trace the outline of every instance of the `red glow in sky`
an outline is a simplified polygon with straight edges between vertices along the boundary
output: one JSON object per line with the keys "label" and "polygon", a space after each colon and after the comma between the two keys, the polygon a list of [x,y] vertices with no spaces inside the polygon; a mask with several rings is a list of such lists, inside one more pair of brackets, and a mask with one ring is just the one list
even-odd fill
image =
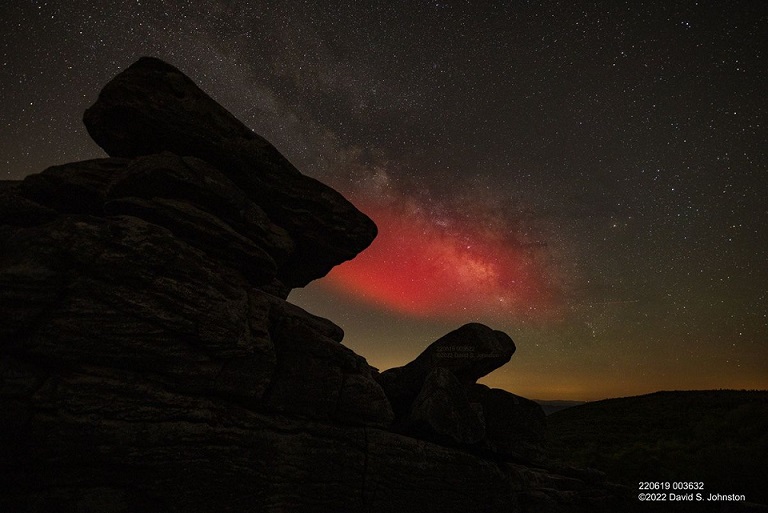
{"label": "red glow in sky", "polygon": [[545,269],[537,255],[542,248],[517,243],[512,236],[481,225],[469,226],[454,219],[437,218],[416,207],[360,206],[378,224],[379,235],[369,248],[352,260],[337,267],[322,281],[335,289],[366,302],[392,311],[419,317],[442,318],[464,318],[468,315],[532,317],[547,315],[553,307],[554,292],[548,282]]}

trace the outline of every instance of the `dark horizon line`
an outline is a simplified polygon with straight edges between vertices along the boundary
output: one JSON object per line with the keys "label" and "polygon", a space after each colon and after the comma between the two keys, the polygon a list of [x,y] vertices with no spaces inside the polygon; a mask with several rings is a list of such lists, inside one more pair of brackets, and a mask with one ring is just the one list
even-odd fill
{"label": "dark horizon line", "polygon": [[723,388],[715,389],[671,389],[661,390],[633,395],[607,397],[603,398],[590,400],[564,399],[540,399],[532,398],[531,400],[539,404],[564,403],[577,405],[582,404],[622,399],[636,398],[668,393],[701,393],[724,392],[739,392],[762,393],[768,393],[768,389],[745,389]]}

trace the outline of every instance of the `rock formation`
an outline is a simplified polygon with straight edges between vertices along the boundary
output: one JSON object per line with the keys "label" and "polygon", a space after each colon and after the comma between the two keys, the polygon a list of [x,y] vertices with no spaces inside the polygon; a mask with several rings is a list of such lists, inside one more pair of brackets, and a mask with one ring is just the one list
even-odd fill
{"label": "rock formation", "polygon": [[19,182],[0,182],[0,408],[0,511],[145,512],[284,512],[420,512],[611,511],[620,499],[616,492],[593,474],[572,469],[546,470],[538,459],[544,416],[534,402],[477,384],[476,380],[509,360],[516,348],[507,335],[471,323],[441,338],[410,364],[380,374],[342,343],[342,329],[285,301],[290,289],[324,276],[333,266],[353,257],[374,240],[376,225],[335,191],[296,170],[274,147],[239,122],[175,68],[157,59],[142,58],[110,82],[84,117],[89,132],[111,157],[53,167]]}

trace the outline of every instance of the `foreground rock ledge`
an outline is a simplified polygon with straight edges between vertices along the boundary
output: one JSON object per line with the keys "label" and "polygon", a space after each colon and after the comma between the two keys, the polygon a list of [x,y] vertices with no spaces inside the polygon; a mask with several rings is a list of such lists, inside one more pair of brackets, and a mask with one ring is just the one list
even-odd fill
{"label": "foreground rock ledge", "polygon": [[[590,473],[571,469],[545,469],[537,458],[544,426],[540,408],[528,400],[474,383],[478,378],[508,361],[516,348],[509,337],[479,324],[468,324],[437,341],[410,365],[380,373],[342,343],[343,331],[331,321],[313,315],[285,300],[291,288],[314,280],[367,246],[375,234],[375,225],[332,189],[299,173],[270,144],[246,128],[171,65],[145,57],[110,82],[85,117],[89,132],[112,157],[56,166],[18,182],[0,182],[0,450],[0,511],[27,512],[422,512],[615,511],[622,508],[621,494]],[[473,357],[454,361],[447,356],[450,352],[470,350]]]}

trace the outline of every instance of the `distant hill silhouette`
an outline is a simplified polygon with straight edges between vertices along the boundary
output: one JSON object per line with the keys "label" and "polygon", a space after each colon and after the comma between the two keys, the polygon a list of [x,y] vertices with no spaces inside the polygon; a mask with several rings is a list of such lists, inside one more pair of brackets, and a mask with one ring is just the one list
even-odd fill
{"label": "distant hill silhouette", "polygon": [[537,403],[542,407],[542,409],[547,416],[559,411],[586,403],[583,401],[559,400],[533,400]]}
{"label": "distant hill silhouette", "polygon": [[705,493],[744,494],[749,502],[768,505],[768,391],[743,391],[718,390],[714,391],[665,391],[647,395],[592,402],[559,411],[548,417],[549,452],[552,458],[571,464],[599,469],[607,473],[607,478],[636,490],[640,481],[700,481],[705,483]]}

